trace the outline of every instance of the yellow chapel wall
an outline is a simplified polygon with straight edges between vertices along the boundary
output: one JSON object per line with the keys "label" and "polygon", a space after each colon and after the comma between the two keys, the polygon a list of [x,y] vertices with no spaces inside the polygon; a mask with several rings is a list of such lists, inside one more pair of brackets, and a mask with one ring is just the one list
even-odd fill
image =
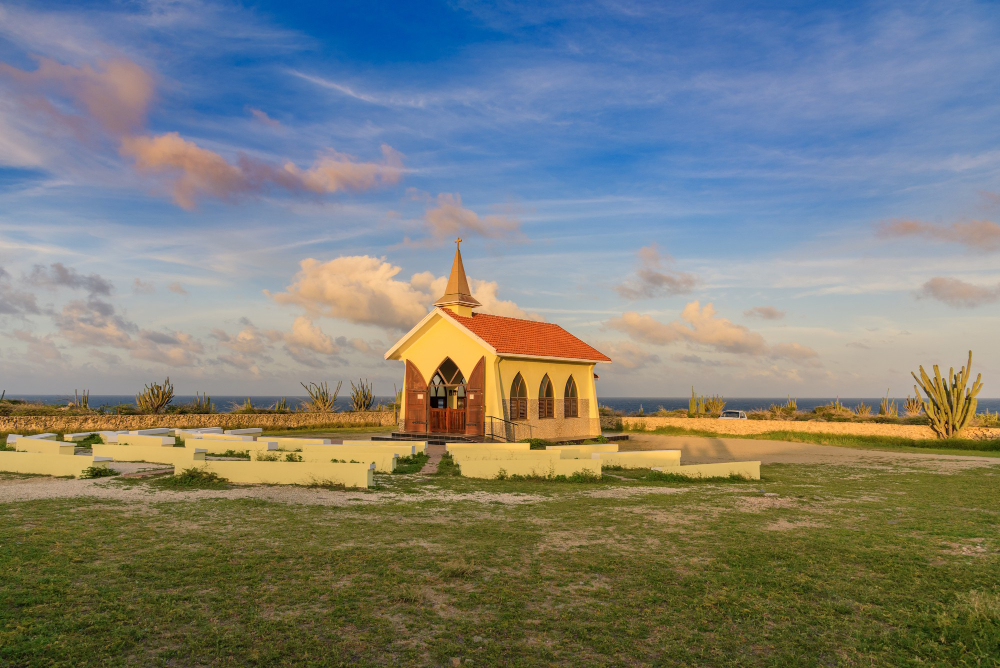
{"label": "yellow chapel wall", "polygon": [[[503,412],[497,392],[497,385],[495,377],[496,357],[481,344],[451,323],[443,317],[435,319],[413,337],[408,345],[396,352],[402,360],[412,362],[421,373],[426,383],[430,384],[434,373],[447,356],[459,367],[467,380],[481,357],[485,357],[485,384],[486,400],[484,406],[486,416],[502,416]],[[406,393],[404,391],[400,416],[405,416]]]}
{"label": "yellow chapel wall", "polygon": [[[593,375],[594,363],[507,358],[500,358],[498,366],[498,381],[506,410],[501,413],[487,413],[494,415],[506,415],[509,411],[509,393],[515,376],[520,372],[525,382],[528,398],[528,422],[532,427],[532,436],[536,438],[565,440],[598,437],[601,432],[595,381]],[[539,419],[538,401],[541,381],[547,373],[553,386],[554,418]],[[564,416],[564,397],[565,385],[571,374],[577,385],[579,418],[568,418]]]}

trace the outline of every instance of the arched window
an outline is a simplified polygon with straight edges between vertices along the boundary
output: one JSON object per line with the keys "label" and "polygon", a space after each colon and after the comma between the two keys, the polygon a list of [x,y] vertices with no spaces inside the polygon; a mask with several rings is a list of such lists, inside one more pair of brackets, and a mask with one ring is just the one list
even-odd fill
{"label": "arched window", "polygon": [[572,417],[574,418],[579,416],[578,397],[577,387],[574,379],[571,375],[567,381],[564,392],[564,417],[568,418]]}
{"label": "arched window", "polygon": [[520,373],[518,373],[512,382],[510,394],[510,420],[527,420],[527,395],[526,386]]}
{"label": "arched window", "polygon": [[539,419],[550,418],[554,418],[554,399],[552,383],[546,374],[542,380],[539,391]]}

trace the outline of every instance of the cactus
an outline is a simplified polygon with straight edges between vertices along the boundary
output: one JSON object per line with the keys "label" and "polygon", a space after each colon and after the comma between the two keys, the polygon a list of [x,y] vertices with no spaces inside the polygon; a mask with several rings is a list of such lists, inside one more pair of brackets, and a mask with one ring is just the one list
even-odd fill
{"label": "cactus", "polygon": [[855,407],[854,411],[855,415],[862,418],[871,416],[872,411],[872,407],[862,402]]}
{"label": "cactus", "polygon": [[336,389],[331,396],[327,383],[318,384],[310,382],[308,386],[300,382],[309,394],[311,400],[308,405],[310,410],[316,412],[333,412],[334,405],[342,385],[342,381],[339,381]]}
{"label": "cactus", "polygon": [[1000,427],[1000,410],[991,414],[988,408],[984,413],[977,416],[979,419],[981,426],[993,428]]}
{"label": "cactus", "polygon": [[193,410],[197,413],[206,414],[204,413],[210,414],[215,413],[215,409],[214,404],[211,399],[207,394],[207,391],[203,396],[196,392],[196,398],[192,403]]}
{"label": "cactus", "polygon": [[881,400],[878,414],[881,416],[894,418],[898,416],[898,408],[896,400],[889,401],[888,397],[889,389],[887,388],[886,396]]}
{"label": "cactus", "polygon": [[688,413],[692,415],[697,413],[697,400],[693,386],[692,387],[692,393],[691,397],[689,401]]}
{"label": "cactus", "polygon": [[136,405],[142,412],[158,414],[170,404],[174,396],[174,389],[167,376],[163,384],[152,383],[146,386],[144,390],[141,394],[136,395]]}
{"label": "cactus", "polygon": [[785,407],[786,408],[793,412],[797,411],[797,399],[792,399],[789,394],[788,396]]}
{"label": "cactus", "polygon": [[273,410],[281,412],[288,410],[287,401],[286,397],[282,397],[281,399],[274,404]]}
{"label": "cactus", "polygon": [[[980,373],[971,388],[967,388],[971,372],[972,351],[970,349],[967,366],[963,366],[957,375],[952,366],[949,370],[948,378],[942,379],[938,365],[933,366],[934,376],[932,380],[920,365],[920,377],[911,372],[917,384],[913,387],[921,401],[922,408],[929,418],[931,427],[939,439],[955,437],[970,421],[975,415],[978,394],[982,385]],[[926,400],[919,396],[921,389],[927,396]]]}
{"label": "cactus", "polygon": [[697,409],[698,414],[701,415],[705,414],[707,409],[706,408],[705,397],[701,396],[698,400],[698,404]]}
{"label": "cactus", "polygon": [[919,395],[912,397],[907,396],[903,406],[905,413],[909,416],[917,416],[922,412],[921,401]]}
{"label": "cactus", "polygon": [[75,388],[74,393],[74,397],[75,397],[73,405],[78,408],[89,409],[89,400],[90,390],[83,390],[82,395]]}
{"label": "cactus", "polygon": [[721,395],[714,395],[707,398],[705,402],[706,407],[709,413],[721,413],[725,407],[726,401]]}
{"label": "cactus", "polygon": [[256,407],[253,402],[251,397],[247,397],[246,401],[241,408],[241,410],[249,412],[255,411]]}
{"label": "cactus", "polygon": [[355,385],[351,380],[352,391],[351,389],[352,410],[357,411],[370,411],[374,402],[372,383],[359,379],[359,384]]}

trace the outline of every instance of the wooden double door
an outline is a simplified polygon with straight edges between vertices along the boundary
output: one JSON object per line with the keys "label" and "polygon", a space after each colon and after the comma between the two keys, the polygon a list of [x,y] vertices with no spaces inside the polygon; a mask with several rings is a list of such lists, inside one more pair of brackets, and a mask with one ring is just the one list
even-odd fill
{"label": "wooden double door", "polygon": [[440,433],[474,435],[480,436],[484,434],[485,384],[485,358],[481,358],[463,385],[428,385],[420,372],[412,362],[406,361],[405,381],[406,401],[404,420],[404,430],[409,433]]}

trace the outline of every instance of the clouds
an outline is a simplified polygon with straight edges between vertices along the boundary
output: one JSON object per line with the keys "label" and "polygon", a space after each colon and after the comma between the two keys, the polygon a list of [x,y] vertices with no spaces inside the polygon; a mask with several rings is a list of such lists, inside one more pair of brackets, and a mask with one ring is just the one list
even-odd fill
{"label": "clouds", "polygon": [[752,331],[746,327],[716,316],[714,306],[710,304],[701,305],[697,300],[684,306],[679,321],[664,323],[649,316],[632,311],[623,313],[620,317],[611,319],[605,323],[606,327],[623,332],[636,342],[662,346],[682,342],[718,352],[754,357],[783,358],[798,362],[815,359],[819,355],[808,347],[793,343],[770,346],[760,334]]}
{"label": "clouds", "polygon": [[944,277],[935,277],[925,282],[917,294],[918,298],[928,298],[940,301],[954,308],[973,308],[1000,301],[1000,284],[993,286],[981,286],[969,283],[956,278]]}
{"label": "clouds", "polygon": [[878,238],[891,240],[912,237],[928,240],[959,244],[971,250],[986,252],[1000,251],[1000,224],[987,220],[975,220],[955,222],[948,225],[935,224],[918,220],[902,219],[895,219],[878,224],[876,231]]}
{"label": "clouds", "polygon": [[[155,177],[169,189],[176,204],[186,210],[194,209],[200,199],[213,198],[228,202],[276,191],[289,195],[323,195],[341,192],[360,192],[398,183],[403,173],[402,155],[387,145],[381,145],[382,159],[377,162],[366,162],[332,149],[323,151],[310,168],[303,169],[290,160],[277,164],[239,152],[232,160],[183,137],[176,131],[155,135],[144,133],[145,122],[155,95],[153,75],[133,61],[121,58],[78,66],[62,64],[48,58],[39,58],[37,69],[28,72],[0,62],[0,77],[8,80],[18,92],[18,102],[24,114],[39,115],[48,121],[47,127],[60,132],[68,130],[85,144],[94,145],[101,136],[119,141],[119,155],[133,161],[135,168],[141,173]],[[274,121],[258,109],[250,109],[257,120],[273,125]]]}
{"label": "clouds", "polygon": [[[402,269],[380,258],[366,256],[344,256],[324,262],[311,258],[302,261],[294,281],[284,292],[271,295],[277,303],[301,306],[312,317],[323,316],[345,320],[350,323],[380,327],[392,330],[407,330],[426,315],[432,303],[443,294],[447,281],[446,277],[437,277],[429,271],[413,275],[409,281],[397,279]],[[526,313],[511,301],[500,300],[497,295],[500,286],[495,282],[472,280],[470,287],[474,296],[483,306],[483,311],[513,317],[539,317]]]}
{"label": "clouds", "polygon": [[[463,206],[461,196],[456,193],[441,193],[432,201],[434,205],[426,210],[422,221],[430,237],[423,243],[438,244],[453,240],[457,236],[475,234],[486,238],[516,240],[523,237],[520,230],[520,222],[517,218],[503,214],[489,214],[481,216],[474,211]],[[414,243],[407,239],[405,243]]]}
{"label": "clouds", "polygon": [[698,283],[697,277],[692,274],[672,270],[666,266],[673,258],[661,256],[656,244],[642,247],[638,252],[639,266],[634,276],[614,288],[622,297],[633,300],[637,299],[680,295],[690,293]]}
{"label": "clouds", "polygon": [[293,194],[309,192],[323,194],[345,191],[361,191],[398,182],[402,172],[401,156],[389,146],[383,145],[383,163],[362,163],[348,155],[332,152],[318,159],[311,168],[304,171],[289,161],[280,167],[242,154],[232,163],[218,153],[200,147],[193,142],[183,139],[176,131],[157,136],[126,137],[122,140],[121,155],[133,158],[138,169],[162,176],[170,188],[176,204],[186,210],[194,209],[199,198],[211,197],[230,202],[244,196],[261,194],[277,189]]}
{"label": "clouds", "polygon": [[757,306],[743,312],[744,316],[752,318],[757,318],[765,320],[779,320],[784,318],[786,314],[785,313],[772,306]]}
{"label": "clouds", "polygon": [[41,313],[36,297],[33,293],[27,292],[15,287],[12,283],[9,272],[0,267],[0,316],[22,316]]}
{"label": "clouds", "polygon": [[[154,95],[154,77],[139,65],[127,59],[119,58],[97,62],[96,67],[85,65],[78,67],[62,64],[48,58],[37,57],[38,67],[33,71],[22,70],[0,62],[0,76],[12,81],[21,95],[21,102],[25,107],[50,117],[53,122],[81,133],[94,121],[106,132],[114,136],[122,136],[143,126]],[[63,111],[60,102],[67,102],[77,113],[71,114]]]}
{"label": "clouds", "polygon": [[40,265],[35,265],[31,273],[26,279],[28,283],[37,286],[51,288],[64,287],[77,290],[83,290],[92,296],[109,296],[114,289],[112,283],[98,274],[83,275],[73,268],[68,268],[61,263],[56,262],[47,267]]}

